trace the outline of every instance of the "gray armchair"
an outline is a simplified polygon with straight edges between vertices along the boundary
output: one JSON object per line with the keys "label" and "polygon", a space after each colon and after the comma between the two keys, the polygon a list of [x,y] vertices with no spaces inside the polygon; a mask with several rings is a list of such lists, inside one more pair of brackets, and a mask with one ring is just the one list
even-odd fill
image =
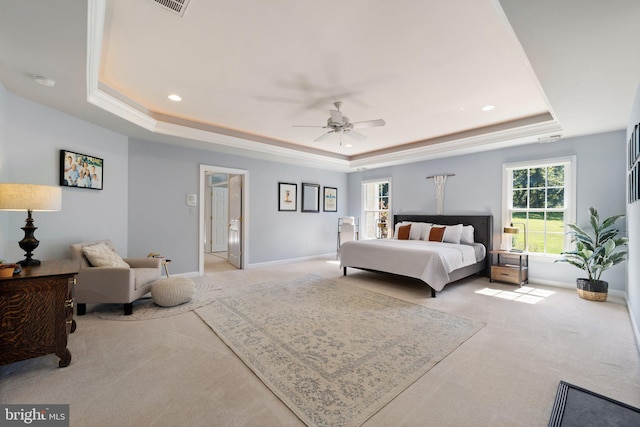
{"label": "gray armchair", "polygon": [[73,244],[70,246],[72,259],[81,261],[81,267],[76,277],[75,296],[78,315],[85,315],[87,303],[115,303],[124,305],[124,315],[130,315],[133,311],[133,302],[149,292],[152,284],[161,277],[161,260],[157,258],[125,258],[124,260],[130,267],[92,267],[83,253],[83,247],[97,244],[103,242],[115,252],[115,248],[110,240],[99,241]]}

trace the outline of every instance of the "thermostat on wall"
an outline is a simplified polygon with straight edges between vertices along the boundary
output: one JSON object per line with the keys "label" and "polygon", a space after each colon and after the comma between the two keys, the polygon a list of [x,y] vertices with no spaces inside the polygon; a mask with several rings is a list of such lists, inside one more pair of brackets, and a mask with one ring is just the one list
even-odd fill
{"label": "thermostat on wall", "polygon": [[197,206],[197,195],[195,194],[187,194],[187,205],[190,206]]}

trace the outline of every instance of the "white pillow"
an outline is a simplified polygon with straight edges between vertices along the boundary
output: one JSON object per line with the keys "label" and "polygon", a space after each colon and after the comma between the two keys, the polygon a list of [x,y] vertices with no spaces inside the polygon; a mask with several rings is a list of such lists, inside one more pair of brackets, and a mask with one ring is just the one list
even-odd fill
{"label": "white pillow", "polygon": [[473,244],[474,242],[474,227],[470,225],[464,225],[462,229],[462,233],[460,241],[460,243],[469,244]]}
{"label": "white pillow", "polygon": [[461,240],[461,234],[462,236],[463,227],[461,223],[456,225],[449,225],[445,226],[445,231],[443,239],[444,242],[451,243],[459,244]]}
{"label": "white pillow", "polygon": [[425,231],[426,225],[428,224],[421,222],[411,222],[412,228],[411,226],[410,235],[410,240],[419,240],[423,239]]}
{"label": "white pillow", "polygon": [[430,231],[431,229],[434,225],[431,223],[425,223],[421,239],[422,240],[428,241],[429,239]]}
{"label": "white pillow", "polygon": [[130,266],[114,251],[103,242],[97,244],[83,247],[82,252],[87,258],[90,264],[94,267],[111,267],[130,268]]}
{"label": "white pillow", "polygon": [[401,225],[406,225],[406,223],[402,222],[398,223],[395,224],[395,225],[393,237],[395,239],[397,239],[398,234],[398,230]]}

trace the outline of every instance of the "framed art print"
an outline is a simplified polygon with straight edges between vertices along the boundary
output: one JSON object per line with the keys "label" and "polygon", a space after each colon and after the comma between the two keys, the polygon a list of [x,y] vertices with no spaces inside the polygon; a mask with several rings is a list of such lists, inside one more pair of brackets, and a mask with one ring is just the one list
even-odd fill
{"label": "framed art print", "polygon": [[324,187],[323,201],[323,211],[328,212],[337,212],[337,188],[331,187]]}
{"label": "framed art print", "polygon": [[280,182],[278,185],[278,211],[297,211],[297,184],[289,183],[284,183]]}
{"label": "framed art print", "polygon": [[104,162],[102,158],[66,150],[60,150],[60,186],[73,187],[99,190],[103,190],[103,180]]}

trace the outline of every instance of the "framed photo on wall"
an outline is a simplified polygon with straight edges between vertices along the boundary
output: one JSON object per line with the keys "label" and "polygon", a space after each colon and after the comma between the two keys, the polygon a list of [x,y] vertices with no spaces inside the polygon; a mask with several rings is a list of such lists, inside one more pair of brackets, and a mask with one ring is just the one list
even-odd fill
{"label": "framed photo on wall", "polygon": [[320,185],[318,184],[302,183],[302,203],[301,212],[320,212]]}
{"label": "framed photo on wall", "polygon": [[83,154],[67,150],[60,150],[60,186],[74,187],[98,190],[103,190],[103,176],[104,162],[102,158]]}
{"label": "framed photo on wall", "polygon": [[297,211],[297,184],[291,183],[284,183],[280,182],[278,185],[278,211]]}
{"label": "framed photo on wall", "polygon": [[328,212],[337,212],[337,188],[331,187],[324,187],[323,190],[324,194],[323,195],[323,211]]}

